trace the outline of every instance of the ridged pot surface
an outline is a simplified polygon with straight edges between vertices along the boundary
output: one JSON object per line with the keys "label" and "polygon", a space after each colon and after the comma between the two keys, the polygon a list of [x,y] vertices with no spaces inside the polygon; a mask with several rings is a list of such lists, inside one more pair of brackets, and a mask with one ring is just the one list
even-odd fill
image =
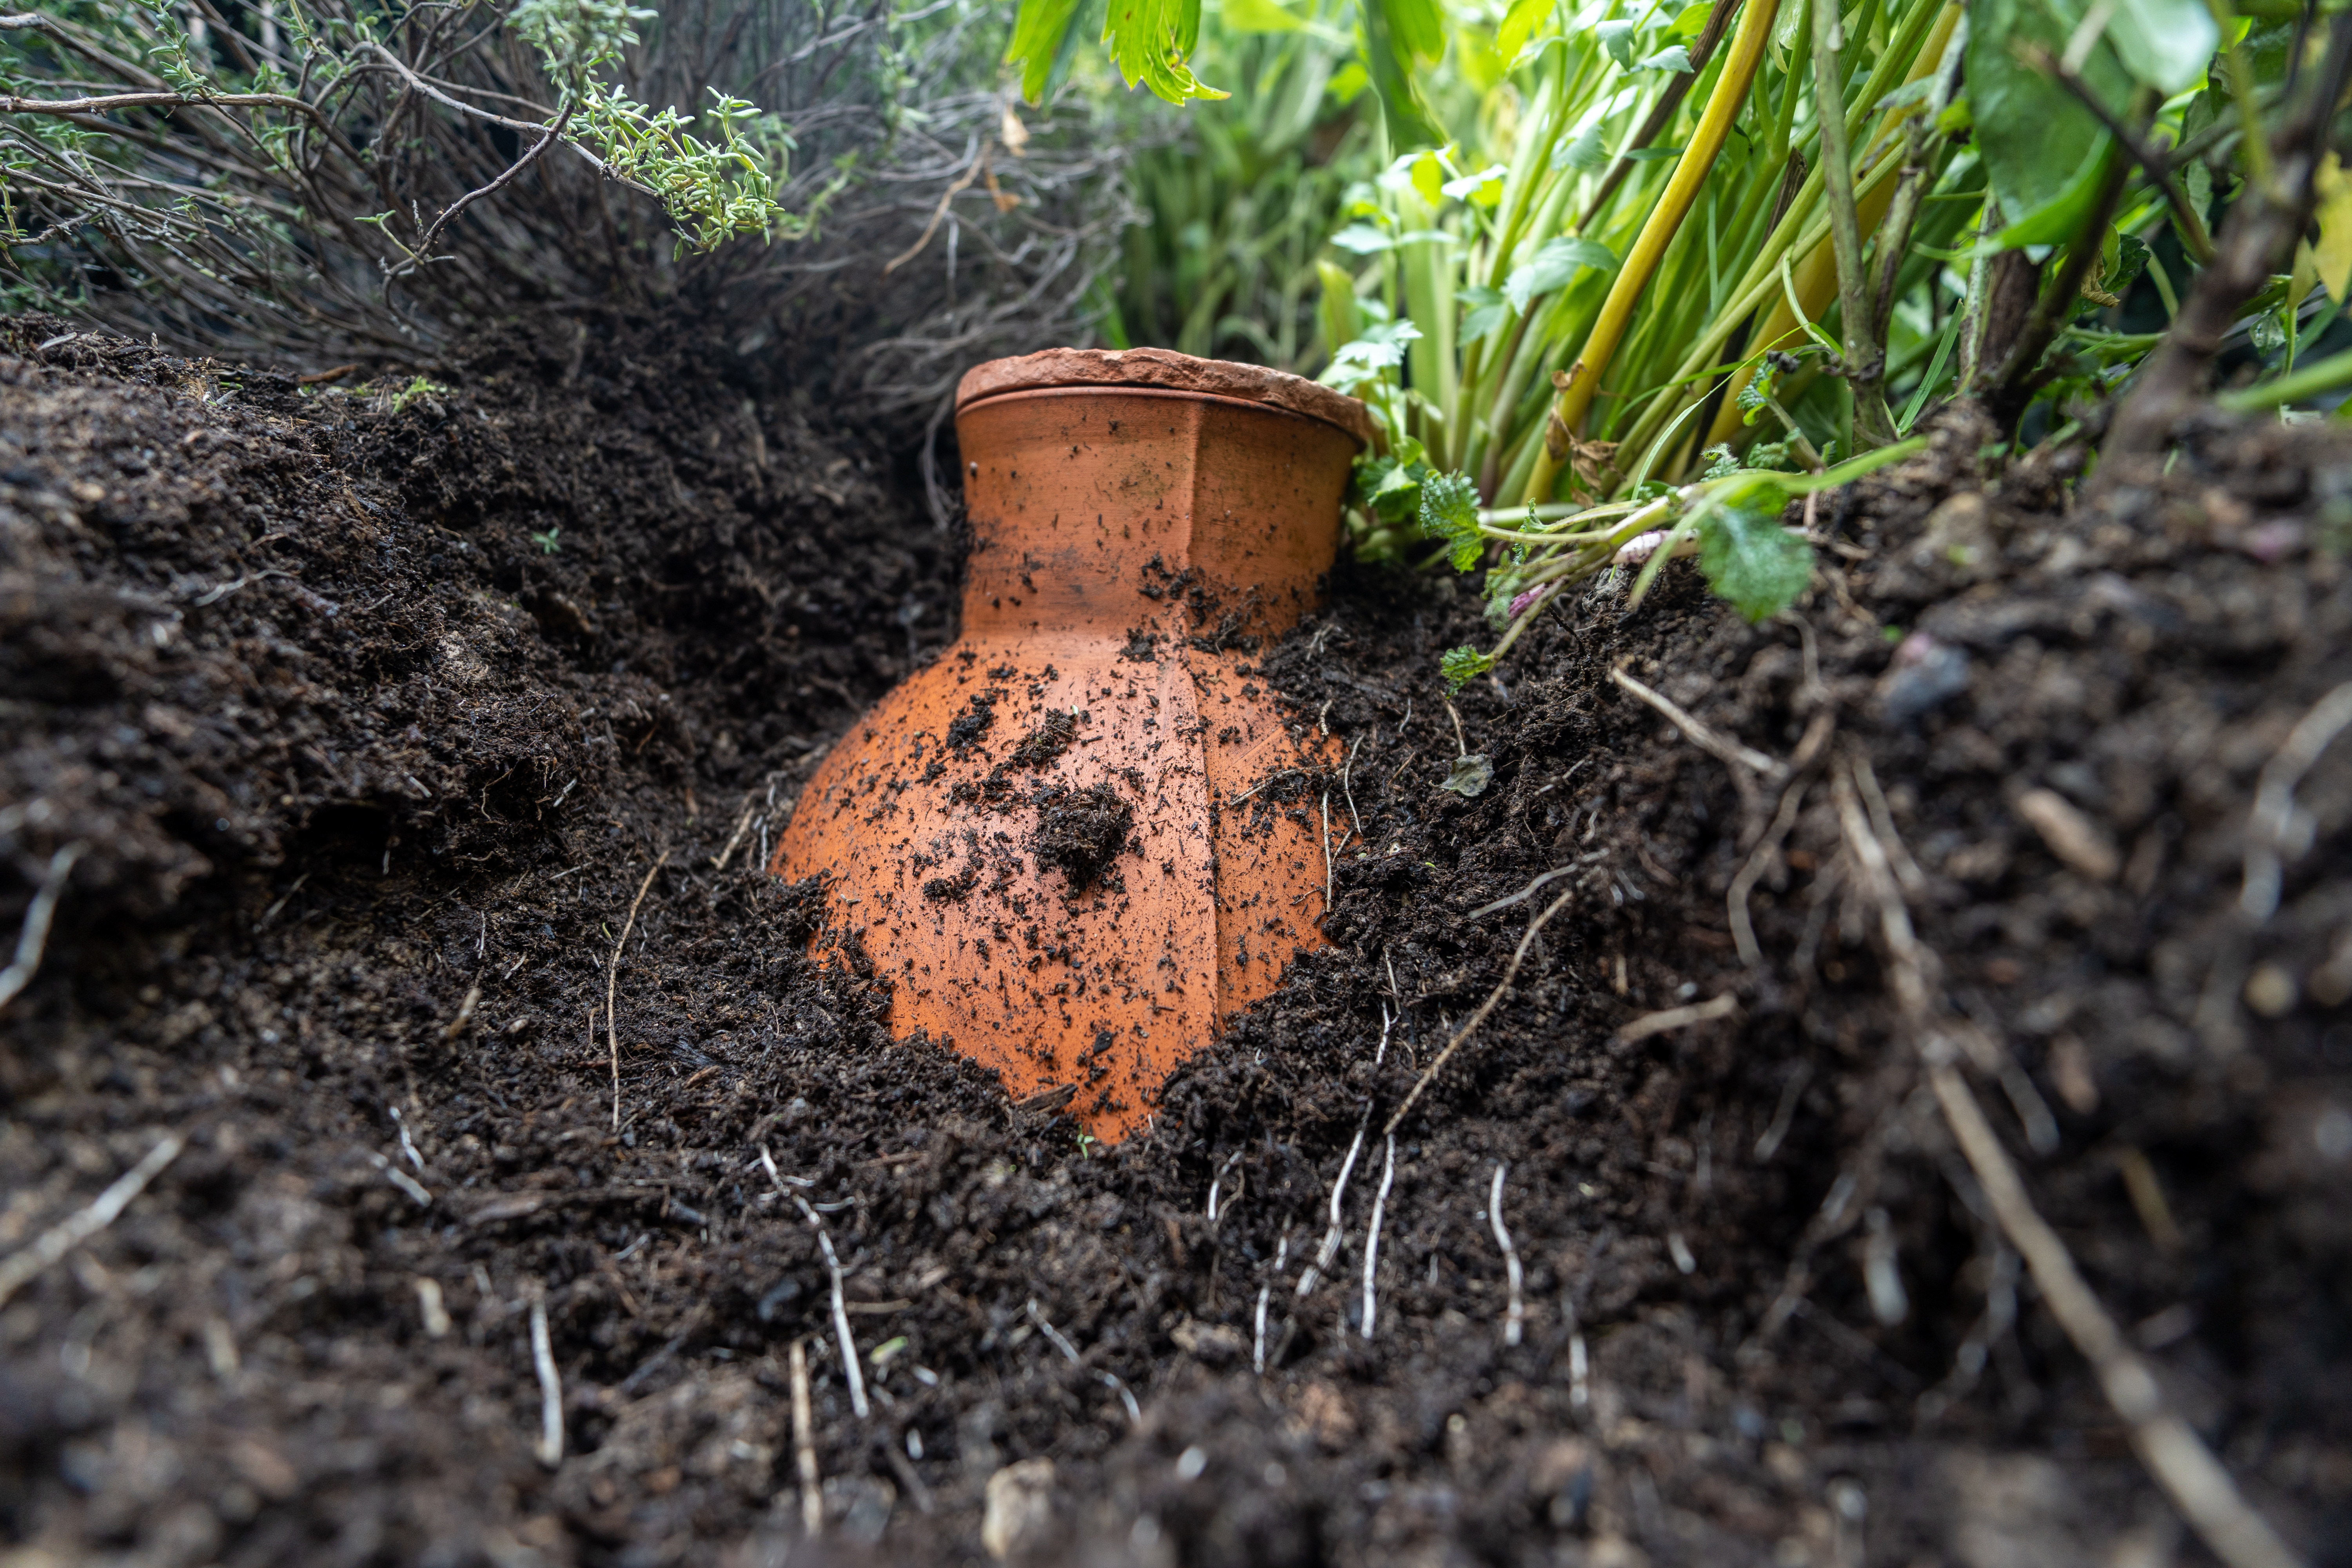
{"label": "ridged pot surface", "polygon": [[901,1037],[921,1032],[1000,1071],[1015,1099],[1071,1089],[1071,1110],[1096,1137],[1114,1140],[1148,1121],[1168,1073],[1211,1039],[1223,1018],[1272,990],[1287,958],[1318,942],[1326,885],[1318,738],[1282,713],[1252,671],[1260,650],[1311,606],[1334,557],[1350,458],[1370,434],[1361,405],[1296,376],[1161,352],[1058,351],[980,366],[960,387],[957,423],[973,540],[960,641],[887,696],[825,757],[800,797],[771,867],[779,876],[825,878],[829,942],[855,941],[894,989],[889,1026]]}

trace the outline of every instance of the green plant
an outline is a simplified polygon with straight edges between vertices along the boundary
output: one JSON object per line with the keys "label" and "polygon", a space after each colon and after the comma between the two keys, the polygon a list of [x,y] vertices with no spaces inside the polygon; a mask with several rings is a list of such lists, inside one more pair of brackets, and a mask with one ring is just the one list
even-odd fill
{"label": "green plant", "polygon": [[543,554],[551,555],[561,552],[561,526],[556,524],[544,531],[531,531],[530,535],[531,542],[540,547]]}
{"label": "green plant", "polygon": [[[1824,0],[1717,0],[1680,9],[1615,0],[1570,18],[1549,0],[1519,0],[1493,37],[1507,68],[1445,145],[1404,152],[1351,195],[1322,270],[1328,382],[1366,398],[1383,446],[1360,463],[1352,501],[1359,549],[1394,553],[1423,540],[1460,570],[1486,569],[1497,647],[1450,658],[1449,678],[1473,675],[1568,584],[1612,570],[1635,536],[1663,530],[1632,589],[1635,604],[1669,555],[1684,550],[1750,618],[1783,608],[1806,584],[1811,550],[1776,521],[1785,500],[1883,461],[1940,399],[1980,396],[2012,430],[2032,406],[2106,395],[2158,341],[2101,321],[2167,237],[2192,283],[2215,247],[2200,214],[2231,182],[2263,180],[2262,133],[2287,89],[2285,22],[2218,26],[2201,0],[2135,0],[2128,7],[2055,0],[1973,0],[1964,8],[1937,0],[1863,0],[1842,15]],[[2257,352],[2287,363],[2321,311],[2316,259],[2246,302],[2236,329]],[[2340,297],[2352,267],[2352,199],[2320,216],[2345,245],[2329,289]]]}
{"label": "green plant", "polygon": [[1347,65],[1354,46],[1329,0],[1291,10],[1276,0],[1227,0],[1205,13],[1196,59],[1202,70],[1248,88],[1232,102],[1184,116],[1179,134],[1136,151],[1127,179],[1140,220],[1127,228],[1120,280],[1102,326],[1114,346],[1144,343],[1205,356],[1252,360],[1292,371],[1312,371],[1329,351],[1316,335],[1317,264],[1349,184],[1373,172],[1375,127],[1361,113],[1360,73]]}

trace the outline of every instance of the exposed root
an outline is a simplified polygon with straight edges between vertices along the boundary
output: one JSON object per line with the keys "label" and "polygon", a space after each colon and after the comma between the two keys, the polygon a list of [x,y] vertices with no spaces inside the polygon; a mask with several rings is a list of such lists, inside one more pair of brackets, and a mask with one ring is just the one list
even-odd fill
{"label": "exposed root", "polygon": [[1916,940],[1885,848],[1867,818],[1847,772],[1832,775],[1843,836],[1879,912],[1895,994],[1946,1121],[2008,1241],[2021,1256],[2053,1316],[2090,1364],[2144,1463],[2206,1543],[2231,1568],[2298,1568],[2302,1561],[2249,1504],[2207,1446],[2169,1406],[2148,1365],[2131,1347],[2080,1273],[2064,1242],[2040,1215],[1956,1062],[1961,1047],[1937,1026],[1927,973],[1934,956]]}

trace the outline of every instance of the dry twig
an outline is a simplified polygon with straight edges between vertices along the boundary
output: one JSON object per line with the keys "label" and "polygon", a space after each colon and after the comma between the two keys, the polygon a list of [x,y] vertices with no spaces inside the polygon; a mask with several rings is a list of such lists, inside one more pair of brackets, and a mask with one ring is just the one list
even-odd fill
{"label": "dry twig", "polygon": [[646,873],[630,907],[624,929],[614,945],[608,967],[608,986],[606,1010],[613,1096],[613,1124],[616,1132],[621,1127],[621,1102],[616,1022],[614,1005],[618,965],[639,908],[652,881],[666,862],[668,851],[665,849]]}

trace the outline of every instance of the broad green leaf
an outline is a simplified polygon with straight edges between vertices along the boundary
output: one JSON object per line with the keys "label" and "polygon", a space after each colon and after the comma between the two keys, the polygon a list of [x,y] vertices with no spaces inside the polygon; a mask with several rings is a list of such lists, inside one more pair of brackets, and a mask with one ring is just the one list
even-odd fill
{"label": "broad green leaf", "polygon": [[1427,151],[1413,159],[1411,167],[1411,185],[1426,207],[1434,209],[1443,198],[1445,166],[1434,151]]}
{"label": "broad green leaf", "polygon": [[2339,303],[2346,298],[2347,280],[2352,280],[2352,177],[2344,171],[2336,153],[2330,153],[2325,157],[2315,182],[2318,198],[2316,216],[2319,236],[2313,248],[2318,269],[2319,281]]}
{"label": "broad green leaf", "polygon": [[1491,207],[1499,200],[1501,186],[1508,173],[1506,167],[1498,163],[1477,172],[1444,183],[1440,188],[1444,195],[1464,200],[1475,200],[1480,205]]}
{"label": "broad green leaf", "polygon": [[1496,47],[1498,54],[1507,62],[1515,64],[1535,32],[1550,16],[1556,0],[1514,0],[1497,33]]}
{"label": "broad green leaf", "polygon": [[1504,297],[1514,311],[1524,311],[1534,297],[1565,287],[1583,267],[1612,272],[1619,266],[1618,258],[1603,245],[1589,239],[1564,237],[1547,241],[1528,262],[1515,269],[1505,283]]}
{"label": "broad green leaf", "polygon": [[1675,37],[1693,37],[1702,31],[1714,7],[1708,0],[1698,0],[1676,15],[1666,29],[1668,36]]}
{"label": "broad green leaf", "polygon": [[2105,174],[2107,158],[2124,155],[2103,132],[2090,157],[2071,183],[2047,202],[2006,225],[1997,237],[2000,247],[2014,249],[2032,245],[2063,245],[2080,233],[2095,202]]}
{"label": "broad green leaf", "polygon": [[1273,34],[1296,31],[1305,25],[1302,19],[1273,0],[1223,0],[1220,17],[1227,30],[1245,35]]}
{"label": "broad green leaf", "polygon": [[[2063,54],[2085,11],[2085,0],[1969,0],[1965,76],[1978,148],[2011,226],[2002,236],[2003,244],[2056,243],[2071,237],[2109,140],[2099,122],[2064,87],[2029,66],[2017,52],[2021,46],[2037,46],[2054,56]],[[2079,71],[2085,84],[2119,118],[2134,85],[2110,46],[2103,40],[2091,48]],[[2037,234],[2063,221],[2067,226],[2057,234],[2032,241],[2018,237],[2021,226]],[[2038,226],[2032,220],[2054,205],[2060,207]]]}
{"label": "broad green leaf", "polygon": [[1113,61],[1127,86],[1144,85],[1167,102],[1181,104],[1194,99],[1219,100],[1230,95],[1202,84],[1185,62],[1198,37],[1200,0],[1113,0],[1106,16],[1103,41],[1110,45]]}
{"label": "broad green leaf", "polygon": [[1421,529],[1427,537],[1450,542],[1449,560],[1458,573],[1475,568],[1485,547],[1478,531],[1476,489],[1467,476],[1459,474],[1435,474],[1422,481],[1419,514]]}
{"label": "broad green leaf", "polygon": [[1318,318],[1326,347],[1335,349],[1360,337],[1364,321],[1354,294],[1354,280],[1346,270],[1328,261],[1318,260],[1316,268],[1320,292],[1318,308]]}
{"label": "broad green leaf", "polygon": [[1056,58],[1077,14],[1077,0],[1022,0],[1011,42],[1004,57],[1004,64],[1021,66],[1021,89],[1024,98],[1033,103],[1039,102]]}
{"label": "broad green leaf", "polygon": [[1349,225],[1331,236],[1330,243],[1358,255],[1374,254],[1391,248],[1394,243],[1390,237],[1372,225],[1359,222]]}
{"label": "broad green leaf", "polygon": [[1337,102],[1343,106],[1352,102],[1371,83],[1369,73],[1360,62],[1351,60],[1333,76],[1327,89]]}
{"label": "broad green leaf", "polygon": [[1678,73],[1691,73],[1694,68],[1685,47],[1676,44],[1663,48],[1639,61],[1634,68],[1645,70],[1661,70]]}
{"label": "broad green leaf", "polygon": [[1446,37],[1445,18],[1441,0],[1385,0],[1393,38],[1400,59],[1426,66],[1435,64],[1444,54]]}
{"label": "broad green leaf", "polygon": [[1814,558],[1810,545],[1780,526],[1776,517],[1734,506],[1723,506],[1706,516],[1699,527],[1699,562],[1702,572],[1716,593],[1729,602],[1752,625],[1787,608],[1810,584]]}
{"label": "broad green leaf", "polygon": [[1420,51],[1415,45],[1425,41],[1430,45],[1425,58],[1433,59],[1444,47],[1443,19],[1433,0],[1360,0],[1365,40],[1363,58],[1381,104],[1391,144],[1396,149],[1433,146],[1445,142],[1414,81],[1412,66]]}
{"label": "broad green leaf", "polygon": [[2221,43],[2220,33],[2203,0],[2119,0],[2105,34],[2130,75],[2169,96],[2183,91],[2200,79]]}

